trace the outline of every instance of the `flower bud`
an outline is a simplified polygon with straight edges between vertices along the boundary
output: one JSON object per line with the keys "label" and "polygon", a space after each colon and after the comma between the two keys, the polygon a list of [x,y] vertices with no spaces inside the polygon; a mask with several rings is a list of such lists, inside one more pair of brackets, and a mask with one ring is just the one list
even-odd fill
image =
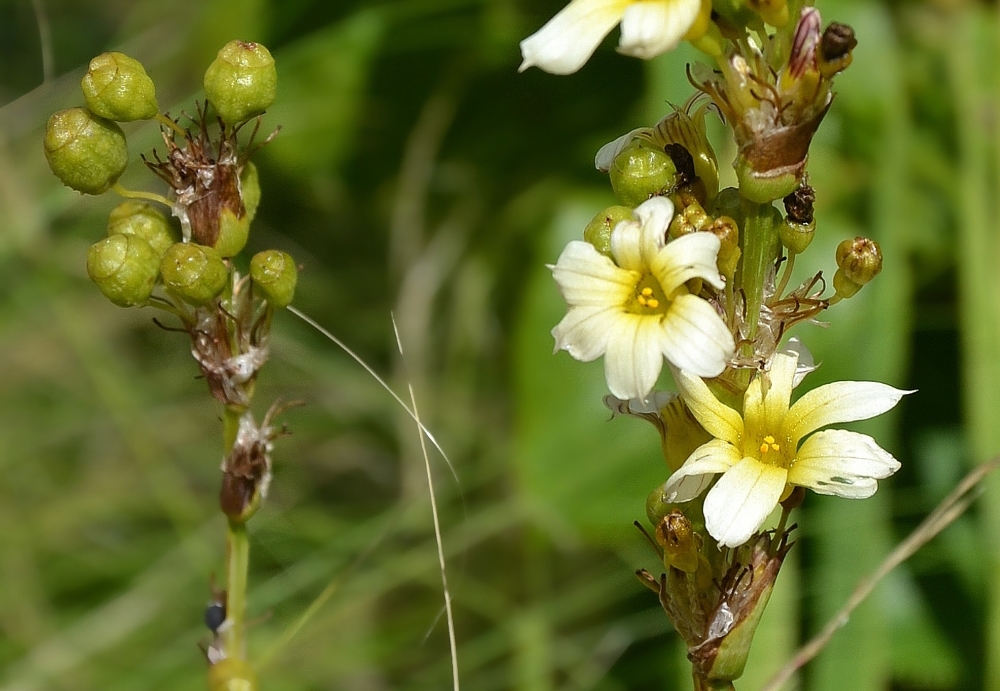
{"label": "flower bud", "polygon": [[742,253],[739,244],[739,229],[734,219],[726,216],[720,216],[711,223],[704,231],[714,233],[720,239],[721,243],[717,261],[717,265],[721,274],[729,280],[733,279]]}
{"label": "flower bud", "polygon": [[262,292],[266,300],[275,307],[280,308],[287,307],[291,302],[294,295],[297,279],[297,269],[293,259],[289,254],[276,250],[267,250],[253,255],[250,266],[250,275],[254,285]]}
{"label": "flower bud", "polygon": [[655,535],[656,541],[664,551],[664,565],[689,573],[694,573],[699,565],[699,546],[700,540],[696,534],[691,522],[679,509],[675,509],[662,518],[656,528]]}
{"label": "flower bud", "polygon": [[881,272],[883,261],[881,249],[877,242],[860,236],[852,240],[845,240],[839,244],[836,253],[837,264],[847,279],[862,287]]}
{"label": "flower bud", "polygon": [[661,485],[648,494],[646,501],[646,515],[651,525],[655,528],[660,525],[661,521],[672,511],[677,508],[676,504],[667,501],[667,495],[663,490],[663,486]]}
{"label": "flower bud", "polygon": [[806,250],[811,243],[815,234],[816,221],[806,224],[795,223],[786,218],[779,227],[779,233],[782,244],[791,254],[800,254]]}
{"label": "flower bud", "polygon": [[787,0],[747,0],[747,4],[753,9],[760,14],[766,23],[776,28],[780,28],[786,25],[789,20],[789,13]]}
{"label": "flower bud", "polygon": [[204,77],[204,88],[208,100],[225,123],[232,126],[264,112],[275,101],[277,77],[274,61],[266,47],[259,43],[234,40],[229,42],[220,50],[216,59],[208,68]]}
{"label": "flower bud", "polygon": [[255,217],[261,196],[261,191],[257,167],[251,162],[247,162],[240,173],[239,178],[240,193],[245,209],[248,222],[252,222]]}
{"label": "flower bud", "polygon": [[160,257],[145,239],[136,236],[123,234],[116,234],[101,240],[90,247],[87,254],[87,274],[106,297],[114,304],[123,307],[142,305],[147,302],[153,290],[159,271]]}
{"label": "flower bud", "polygon": [[594,246],[601,254],[611,257],[610,235],[616,225],[622,221],[632,219],[632,208],[617,205],[608,207],[596,215],[584,230],[584,240]]}
{"label": "flower bud", "polygon": [[248,214],[240,216],[227,207],[221,207],[219,211],[219,231],[214,247],[221,257],[228,258],[237,255],[245,246],[248,239],[250,226],[250,218]]}
{"label": "flower bud", "polygon": [[208,683],[210,691],[258,691],[258,683],[256,674],[250,665],[244,660],[234,657],[226,657],[210,667],[208,674]]}
{"label": "flower bud", "polygon": [[718,193],[719,183],[718,162],[714,151],[708,139],[705,124],[706,108],[701,108],[692,115],[682,110],[676,110],[661,119],[653,129],[650,137],[654,143],[663,145],[674,161],[676,167],[681,171],[680,158],[685,157],[690,160],[694,175],[700,183],[699,195],[701,203],[705,203]]}
{"label": "flower bud", "polygon": [[192,243],[181,242],[173,245],[167,250],[162,259],[160,269],[164,284],[171,292],[193,305],[207,305],[225,288],[228,276],[228,269],[219,253],[212,248]]}
{"label": "flower bud", "polygon": [[75,108],[54,113],[48,120],[44,144],[46,158],[53,173],[67,186],[86,194],[101,194],[113,185],[124,171],[128,162],[128,151],[124,133],[117,124],[100,117],[83,108]]}
{"label": "flower bud", "polygon": [[852,61],[852,52],[858,43],[853,28],[848,25],[834,22],[830,24],[823,33],[818,54],[818,69],[823,76],[828,79],[849,67]]}
{"label": "flower bud", "polygon": [[159,110],[155,94],[155,86],[140,62],[122,53],[109,51],[90,60],[89,69],[82,79],[81,86],[88,108],[101,117],[122,122],[151,119],[156,116]]}
{"label": "flower bud", "polygon": [[164,214],[147,202],[131,200],[126,200],[114,208],[109,216],[107,232],[108,236],[119,234],[136,236],[146,240],[156,252],[158,257],[162,257],[166,250],[177,241],[168,221]]}
{"label": "flower bud", "polygon": [[668,228],[669,236],[674,239],[693,232],[703,230],[709,226],[712,220],[694,195],[686,190],[682,190],[675,198],[675,206],[677,210]]}
{"label": "flower bud", "polygon": [[635,207],[655,195],[669,190],[674,186],[677,170],[671,157],[664,151],[651,145],[647,142],[638,141],[627,147],[616,156],[610,171],[610,180],[615,193],[621,202],[627,206]]}

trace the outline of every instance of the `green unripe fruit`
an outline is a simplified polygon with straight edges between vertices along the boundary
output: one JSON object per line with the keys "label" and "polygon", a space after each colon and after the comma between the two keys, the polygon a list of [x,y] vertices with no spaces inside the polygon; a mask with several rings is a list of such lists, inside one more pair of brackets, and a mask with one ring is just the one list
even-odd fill
{"label": "green unripe fruit", "polygon": [[292,257],[287,253],[276,250],[268,250],[254,254],[250,266],[250,275],[255,287],[261,291],[267,301],[277,308],[287,307],[292,301],[297,281],[297,268]]}
{"label": "green unripe fruit", "polygon": [[667,502],[666,495],[661,484],[647,496],[646,503],[646,516],[651,526],[655,529],[660,523],[677,505]]}
{"label": "green unripe fruit", "polygon": [[252,222],[255,217],[261,196],[261,191],[257,167],[251,162],[247,162],[240,174],[239,178],[240,192],[244,206],[248,222]]}
{"label": "green unripe fruit", "polygon": [[837,296],[843,299],[851,298],[861,290],[862,286],[856,283],[847,277],[843,269],[838,269],[835,274],[833,283]]}
{"label": "green unripe fruit", "polygon": [[90,60],[89,69],[82,79],[81,86],[88,108],[101,117],[121,122],[151,119],[159,113],[154,84],[139,61],[120,52],[107,52]]}
{"label": "green unripe fruit", "polygon": [[746,158],[741,155],[737,158],[736,169],[740,192],[746,199],[759,204],[766,204],[788,196],[798,188],[801,180],[800,175],[794,172],[788,172],[776,174],[762,173],[754,170]]}
{"label": "green unripe fruit", "polygon": [[836,251],[836,259],[838,266],[846,278],[860,286],[864,286],[882,271],[883,258],[880,246],[875,241],[859,236],[852,240],[845,240],[840,243]]}
{"label": "green unripe fruit", "polygon": [[219,253],[212,248],[192,243],[181,243],[173,244],[163,256],[160,266],[160,270],[164,284],[171,292],[193,305],[206,305],[222,292],[228,278],[228,268]]}
{"label": "green unripe fruit", "polygon": [[177,241],[165,215],[152,205],[146,202],[131,200],[127,200],[114,208],[109,216],[107,235],[124,234],[140,237],[149,243],[159,257],[163,256],[167,249]]}
{"label": "green unripe fruit", "polygon": [[117,124],[100,117],[83,108],[75,108],[54,113],[48,120],[44,142],[45,155],[51,170],[66,186],[83,193],[96,195],[103,193],[115,183],[127,167],[128,153],[125,135]]}
{"label": "green unripe fruit", "polygon": [[91,279],[111,302],[122,307],[128,307],[145,304],[151,295],[159,272],[160,258],[156,251],[143,238],[124,234],[116,234],[97,242],[88,249],[87,258],[87,273]]}
{"label": "green unripe fruit", "polygon": [[596,248],[598,252],[606,256],[611,257],[611,247],[610,238],[612,230],[622,221],[632,219],[633,210],[625,206],[611,206],[598,213],[584,230],[584,239]]}
{"label": "green unripe fruit", "polygon": [[239,217],[229,208],[224,207],[220,209],[219,226],[219,232],[214,247],[221,257],[227,258],[235,256],[244,248],[248,239],[250,224],[249,214]]}
{"label": "green unripe fruit", "polygon": [[815,230],[816,226],[815,221],[805,224],[795,223],[786,218],[779,226],[779,232],[781,241],[784,247],[790,252],[794,254],[800,254],[804,252],[811,243],[815,235]]}
{"label": "green unripe fruit", "polygon": [[677,172],[674,162],[665,151],[643,142],[635,142],[617,155],[609,172],[612,186],[616,195],[624,205],[635,207],[655,195],[669,190],[674,186]]}
{"label": "green unripe fruit", "polygon": [[208,677],[208,684],[210,691],[257,691],[259,687],[256,674],[250,665],[246,661],[233,657],[227,657],[217,662],[209,668]]}
{"label": "green unripe fruit", "polygon": [[216,59],[208,68],[204,77],[204,88],[208,100],[222,119],[228,125],[235,125],[264,112],[275,101],[277,77],[274,61],[266,47],[258,43],[234,40],[229,42],[220,50]]}

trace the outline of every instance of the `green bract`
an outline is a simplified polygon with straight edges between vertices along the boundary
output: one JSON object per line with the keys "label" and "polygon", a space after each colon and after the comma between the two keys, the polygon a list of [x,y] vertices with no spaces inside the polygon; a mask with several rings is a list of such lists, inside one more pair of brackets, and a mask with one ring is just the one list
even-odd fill
{"label": "green bract", "polygon": [[204,77],[204,88],[208,100],[225,123],[229,125],[235,125],[263,112],[275,101],[277,77],[274,61],[266,47],[258,43],[234,40],[228,43],[220,50],[216,59],[208,68]]}
{"label": "green bract", "polygon": [[212,248],[192,243],[176,243],[169,248],[163,256],[160,268],[164,284],[175,295],[194,305],[204,305],[209,303],[220,294],[226,284],[228,276],[228,269],[218,252]]}
{"label": "green bract", "polygon": [[114,184],[128,165],[128,152],[125,136],[118,124],[99,117],[83,107],[56,112],[48,120],[44,142],[45,155],[52,171],[65,185],[86,194],[101,194]]}
{"label": "green bract", "polygon": [[122,122],[149,119],[155,117],[159,110],[156,98],[154,84],[139,61],[120,52],[108,52],[97,56],[91,60],[88,71],[82,79],[81,86],[89,109],[101,117]]}
{"label": "green bract", "polygon": [[611,257],[611,244],[610,240],[611,232],[618,223],[632,218],[632,209],[625,206],[611,206],[598,213],[584,230],[584,239],[596,248],[600,253]]}
{"label": "green bract", "polygon": [[268,250],[255,254],[251,261],[250,268],[250,275],[254,285],[262,292],[269,303],[276,307],[281,308],[288,306],[293,298],[297,280],[297,269],[293,259],[289,254],[276,250]]}
{"label": "green bract", "polygon": [[677,171],[674,162],[665,151],[641,142],[635,142],[622,151],[616,156],[609,172],[612,186],[617,197],[626,206],[637,206],[652,196],[669,190],[674,184]]}
{"label": "green bract", "polygon": [[122,307],[127,307],[145,304],[150,297],[156,281],[160,264],[159,254],[143,239],[134,235],[116,234],[99,241],[89,248],[87,256],[87,273],[91,279],[111,302]]}
{"label": "green bract", "polygon": [[109,216],[107,232],[109,236],[117,234],[134,235],[147,241],[156,252],[158,256],[162,257],[166,250],[177,241],[165,215],[149,203],[140,201],[128,200],[114,208]]}

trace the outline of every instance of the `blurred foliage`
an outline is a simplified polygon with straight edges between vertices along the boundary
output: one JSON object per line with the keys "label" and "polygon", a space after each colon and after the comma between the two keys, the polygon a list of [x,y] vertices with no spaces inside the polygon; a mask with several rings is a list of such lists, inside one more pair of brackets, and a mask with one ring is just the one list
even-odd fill
{"label": "blurred foliage", "polygon": [[[461,676],[466,689],[681,689],[690,684],[678,644],[656,603],[631,576],[635,567],[655,567],[655,558],[629,524],[642,516],[646,492],[665,479],[654,432],[631,419],[607,422],[601,366],[552,355],[549,331],[564,309],[545,266],[609,199],[609,187],[591,165],[597,147],[632,127],[652,122],[691,93],[682,73],[690,49],[644,65],[605,48],[576,76],[517,73],[518,42],[559,9],[562,0],[238,1],[7,0],[0,7],[0,533],[0,690],[125,690],[202,688],[205,668],[197,648],[211,575],[223,567],[223,528],[216,504],[221,436],[218,410],[195,373],[184,337],[156,329],[149,312],[111,307],[85,278],[84,249],[103,234],[112,197],[84,198],[58,185],[41,156],[41,131],[50,112],[79,103],[78,82],[91,55],[119,49],[143,60],[170,112],[191,111],[203,70],[218,48],[233,37],[266,41],[279,63],[279,101],[264,123],[283,131],[257,158],[264,195],[247,253],[272,246],[289,251],[303,266],[296,304],[351,345],[400,392],[412,381],[426,422],[450,456],[455,476],[434,457],[457,620]],[[966,471],[1000,449],[1000,248],[998,244],[1000,20],[995,5],[958,0],[823,0],[824,17],[852,23],[861,42],[815,145],[809,169],[819,197],[817,245],[795,275],[832,269],[834,246],[854,234],[872,235],[886,251],[885,273],[857,297],[831,311],[829,329],[806,326],[799,334],[824,365],[808,382],[870,377],[917,390],[893,415],[858,428],[874,434],[903,461],[903,470],[866,503],[811,496],[798,515],[798,544],[779,584],[740,689],[755,690]],[[322,337],[285,313],[256,399],[261,407],[277,397],[308,402],[283,417],[295,434],[278,442],[272,497],[251,524],[251,650],[267,690],[449,688],[450,668],[424,471],[413,423],[366,373]],[[798,681],[807,690],[1000,689],[1000,480],[972,511],[888,579]],[[137,156],[158,142],[155,126],[127,125],[134,160],[125,184],[151,186]],[[399,326],[406,364],[396,354],[391,313]],[[719,138],[720,161],[732,159],[731,144]],[[301,630],[290,628],[320,598]]]}

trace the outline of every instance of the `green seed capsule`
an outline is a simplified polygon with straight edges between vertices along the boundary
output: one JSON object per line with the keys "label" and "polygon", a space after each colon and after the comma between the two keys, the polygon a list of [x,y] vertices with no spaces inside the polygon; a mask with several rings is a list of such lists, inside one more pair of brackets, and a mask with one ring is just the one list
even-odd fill
{"label": "green seed capsule", "polygon": [[156,252],[159,257],[163,256],[167,249],[177,241],[168,221],[164,214],[147,202],[128,200],[114,208],[109,217],[107,232],[108,236],[123,234],[137,236],[147,241]]}
{"label": "green seed capsule", "polygon": [[836,259],[838,266],[846,278],[860,286],[864,286],[882,271],[883,257],[879,244],[873,240],[859,236],[852,240],[845,240],[840,243],[836,251]]}
{"label": "green seed capsule", "polygon": [[254,285],[263,293],[266,300],[274,306],[280,308],[287,307],[292,301],[297,281],[297,269],[293,259],[289,254],[276,250],[268,250],[254,254],[250,266],[250,275]]}
{"label": "green seed capsule", "polygon": [[90,247],[87,254],[87,273],[91,279],[111,302],[122,307],[142,305],[147,302],[153,290],[158,275],[160,264],[160,257],[145,239],[136,236],[123,234],[117,234],[99,241]]}
{"label": "green seed capsule", "polygon": [[617,197],[626,206],[637,206],[654,195],[670,190],[675,182],[677,170],[674,162],[666,152],[647,143],[636,141],[617,155],[609,172],[612,186]]}
{"label": "green seed capsule", "polygon": [[122,122],[151,119],[156,116],[159,111],[155,93],[155,86],[140,62],[122,53],[116,52],[108,52],[91,59],[88,71],[82,79],[81,86],[88,108],[101,117]]}
{"label": "green seed capsule", "polygon": [[221,256],[225,258],[236,256],[244,247],[248,239],[250,224],[250,219],[249,215],[238,217],[230,208],[222,207],[220,211],[219,232],[214,247]]}
{"label": "green seed capsule", "polygon": [[252,222],[255,217],[261,196],[261,191],[257,167],[251,162],[247,162],[240,174],[239,178],[240,192],[248,221]]}
{"label": "green seed capsule", "polygon": [[198,305],[206,305],[222,292],[228,278],[228,268],[219,253],[212,248],[192,243],[181,243],[173,244],[163,256],[160,268],[164,284],[173,293],[191,304]]}
{"label": "green seed capsule", "polygon": [[54,113],[48,120],[44,142],[45,155],[52,171],[65,185],[82,193],[97,195],[103,193],[114,184],[127,167],[128,153],[125,135],[117,124],[95,115],[85,108],[75,108]]}
{"label": "green seed capsule", "polygon": [[236,658],[228,657],[221,660],[209,668],[208,677],[208,683],[210,691],[257,691],[258,687],[257,677],[251,666],[246,661]]}
{"label": "green seed capsule", "polygon": [[584,239],[598,250],[601,254],[611,257],[610,235],[614,228],[622,221],[632,219],[633,210],[625,206],[611,206],[598,213],[584,230]]}
{"label": "green seed capsule", "polygon": [[843,269],[838,269],[835,274],[833,283],[837,296],[843,299],[851,298],[861,290],[862,286],[856,283],[846,276]]}
{"label": "green seed capsule", "polygon": [[277,77],[274,61],[266,47],[258,43],[234,40],[229,42],[220,50],[216,59],[208,68],[204,77],[204,90],[209,101],[226,124],[235,125],[264,112],[275,101]]}

